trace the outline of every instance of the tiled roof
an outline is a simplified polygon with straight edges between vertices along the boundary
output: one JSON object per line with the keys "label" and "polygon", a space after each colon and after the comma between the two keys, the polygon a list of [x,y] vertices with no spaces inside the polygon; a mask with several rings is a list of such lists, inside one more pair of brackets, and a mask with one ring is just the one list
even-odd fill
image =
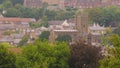
{"label": "tiled roof", "polygon": [[60,21],[56,20],[57,21],[48,21],[48,24],[51,25],[61,25],[64,21],[65,20]]}
{"label": "tiled roof", "polygon": [[11,29],[15,29],[15,26],[12,24],[0,24],[0,30]]}
{"label": "tiled roof", "polygon": [[35,19],[33,18],[21,18],[9,17],[0,17],[0,21],[4,22],[2,21],[7,22],[5,21],[12,22],[35,22]]}
{"label": "tiled roof", "polygon": [[54,32],[79,32],[76,30],[54,30]]}

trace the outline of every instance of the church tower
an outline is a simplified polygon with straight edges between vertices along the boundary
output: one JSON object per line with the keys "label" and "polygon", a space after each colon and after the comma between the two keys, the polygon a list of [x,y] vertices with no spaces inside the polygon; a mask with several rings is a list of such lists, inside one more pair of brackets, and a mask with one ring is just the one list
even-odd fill
{"label": "church tower", "polygon": [[87,13],[83,11],[78,11],[78,13],[76,15],[75,21],[76,25],[76,29],[81,33],[88,33],[88,19],[89,21],[88,17],[88,13]]}
{"label": "church tower", "polygon": [[88,24],[89,18],[88,17],[88,13],[83,11],[78,11],[75,18],[76,30],[78,30],[79,34],[78,33],[79,38],[84,40],[87,41],[88,29]]}

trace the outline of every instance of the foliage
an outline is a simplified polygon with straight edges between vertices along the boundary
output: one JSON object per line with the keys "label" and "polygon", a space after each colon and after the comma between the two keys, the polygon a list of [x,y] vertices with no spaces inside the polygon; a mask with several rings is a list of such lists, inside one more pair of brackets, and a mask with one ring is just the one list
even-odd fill
{"label": "foliage", "polygon": [[70,68],[98,68],[99,67],[99,63],[98,62],[101,58],[102,57],[100,51],[101,53],[101,48],[99,47],[93,46],[89,44],[85,44],[85,42],[83,41],[78,41],[70,45],[71,52],[70,63]]}
{"label": "foliage", "polygon": [[91,20],[97,23],[99,22],[101,17],[102,11],[102,9],[98,8],[93,8],[95,9],[90,9],[89,12],[89,16]]}
{"label": "foliage", "polygon": [[119,35],[120,37],[120,26],[116,28],[113,32],[114,33]]}
{"label": "foliage", "polygon": [[4,2],[2,5],[4,10],[8,9],[9,8],[13,7],[12,2],[8,0],[9,1]]}
{"label": "foliage", "polygon": [[23,47],[23,52],[21,53],[23,53],[21,57],[17,57],[19,58],[17,62],[18,63],[17,67],[18,65],[18,68],[25,68],[29,67],[34,68],[67,68],[69,67],[68,62],[67,62],[70,55],[69,46],[68,48],[67,44],[63,43],[59,43],[53,44],[53,46],[47,42],[41,42],[38,40],[33,44],[28,44],[27,46]]}
{"label": "foliage", "polygon": [[114,35],[110,36],[108,40],[109,40],[111,46],[112,44],[113,46],[114,47],[110,47],[110,46],[106,48],[108,53],[108,54],[105,55],[104,60],[103,58],[100,62],[100,68],[119,68],[120,66],[120,61],[119,63],[120,59],[120,54],[119,56],[120,52],[120,37],[117,35]]}
{"label": "foliage", "polygon": [[7,8],[7,13],[3,15],[5,16],[8,17],[16,17],[20,16],[21,13],[17,10],[13,8],[9,8],[8,10]]}
{"label": "foliage", "polygon": [[18,46],[22,46],[26,45],[27,41],[28,43],[29,35],[25,35],[22,39],[18,44]]}
{"label": "foliage", "polygon": [[11,53],[11,51],[8,51],[9,45],[10,44],[0,44],[0,68],[69,68],[68,61],[68,57],[69,59],[70,53],[69,46],[65,43],[58,43],[58,42],[54,44],[50,44],[50,43],[46,41],[44,42],[42,42],[38,40],[36,40],[35,43],[31,44],[27,44],[27,46],[22,47],[21,46],[22,52],[21,54]]}
{"label": "foliage", "polygon": [[58,12],[57,10],[56,20],[63,20],[67,19],[74,18],[75,12],[77,11],[69,11],[59,10]]}
{"label": "foliage", "polygon": [[[44,6],[40,8],[35,8],[25,7],[22,5],[20,4],[22,3],[22,0],[10,0],[6,1],[2,4],[0,5],[0,9],[1,13],[3,10],[7,11],[5,15],[4,13],[3,16],[8,17],[16,17],[31,18],[35,18],[37,20],[41,19],[44,21],[41,23],[46,22],[48,21],[46,20],[63,20],[71,18],[73,18],[76,11],[77,10],[71,9],[70,11],[58,10],[59,11],[50,10],[46,9],[48,5],[46,4],[44,4]],[[20,3],[19,1],[20,1],[21,1]],[[13,3],[14,2],[16,3]]]}
{"label": "foliage", "polygon": [[63,42],[68,42],[72,41],[72,38],[68,35],[59,35],[56,39],[56,41]]}
{"label": "foliage", "polygon": [[39,37],[41,40],[42,41],[50,39],[49,38],[50,32],[48,31],[43,31]]}
{"label": "foliage", "polygon": [[4,35],[9,35],[10,37],[10,35],[15,33],[19,33],[19,31],[17,30],[14,31],[10,30],[6,30],[8,31],[4,31],[3,34]]}
{"label": "foliage", "polygon": [[41,26],[48,27],[49,27],[48,22],[47,16],[43,16],[42,19]]}
{"label": "foliage", "polygon": [[7,35],[11,35],[11,31],[6,31],[2,34]]}
{"label": "foliage", "polygon": [[[0,68],[69,68],[68,61],[68,57],[69,59],[70,53],[69,46],[65,43],[58,43],[58,42],[54,44],[51,44],[46,41],[47,42],[42,42],[38,40],[36,40],[36,42],[32,44],[27,44],[27,46],[21,47],[22,51],[22,53],[18,55],[17,53],[16,56],[14,52],[14,54],[9,51],[8,50],[9,47],[8,46],[10,44],[0,44]],[[7,46],[8,47],[5,47],[3,46]]]}
{"label": "foliage", "polygon": [[39,28],[40,27],[40,23],[34,23],[30,22],[29,24],[31,28]]}
{"label": "foliage", "polygon": [[115,6],[107,6],[109,7],[99,8],[95,8],[88,10],[89,16],[92,21],[96,23],[99,23],[100,25],[111,26],[109,25],[113,26],[117,26],[115,25],[118,24],[120,20],[120,16],[119,18],[120,14],[120,8]]}
{"label": "foliage", "polygon": [[49,20],[55,20],[56,18],[57,12],[52,10],[46,10],[45,16],[46,15],[48,19]]}
{"label": "foliage", "polygon": [[0,4],[2,4],[8,1],[9,1],[14,5],[19,4],[23,4],[24,0],[0,0]]}
{"label": "foliage", "polygon": [[13,53],[9,52],[5,46],[9,45],[8,46],[10,45],[7,44],[0,44],[0,68],[15,68],[16,67],[15,64],[16,58],[15,60],[16,57]]}
{"label": "foliage", "polygon": [[16,62],[15,65],[16,63],[16,68],[30,68],[30,62],[27,60],[28,59],[22,56],[17,56],[16,58]]}
{"label": "foliage", "polygon": [[11,1],[13,5],[19,4],[23,4],[24,2],[24,0],[9,0]]}

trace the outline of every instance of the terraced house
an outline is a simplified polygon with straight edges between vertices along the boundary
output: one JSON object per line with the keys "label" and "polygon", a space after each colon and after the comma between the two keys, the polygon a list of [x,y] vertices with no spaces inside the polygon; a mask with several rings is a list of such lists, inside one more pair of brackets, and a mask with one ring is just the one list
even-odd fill
{"label": "terraced house", "polygon": [[64,7],[68,6],[76,8],[88,8],[101,7],[108,6],[109,5],[113,5],[120,6],[120,0],[24,0],[24,5],[30,7],[38,7],[43,6],[41,5],[45,2],[49,4],[50,5],[54,5],[55,4],[59,6],[61,8],[66,8]]}

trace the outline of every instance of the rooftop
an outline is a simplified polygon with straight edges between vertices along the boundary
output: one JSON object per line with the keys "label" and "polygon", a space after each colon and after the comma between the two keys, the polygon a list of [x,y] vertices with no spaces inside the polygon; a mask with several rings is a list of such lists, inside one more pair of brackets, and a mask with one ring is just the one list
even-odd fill
{"label": "rooftop", "polygon": [[92,30],[105,30],[107,29],[103,26],[98,25],[100,24],[93,24],[93,26],[90,26],[89,29]]}
{"label": "rooftop", "polygon": [[21,18],[9,17],[0,17],[0,21],[4,22],[2,21],[7,22],[5,21],[10,22],[33,22],[37,21],[33,18]]}
{"label": "rooftop", "polygon": [[53,30],[56,32],[79,32],[76,30]]}

